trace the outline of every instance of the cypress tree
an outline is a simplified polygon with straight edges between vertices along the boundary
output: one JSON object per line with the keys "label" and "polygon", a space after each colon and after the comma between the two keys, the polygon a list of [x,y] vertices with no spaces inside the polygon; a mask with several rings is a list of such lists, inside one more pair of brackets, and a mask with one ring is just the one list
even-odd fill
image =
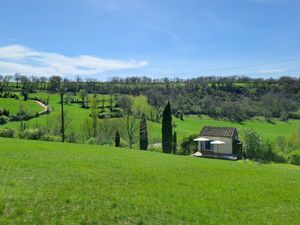
{"label": "cypress tree", "polygon": [[168,102],[163,112],[162,125],[162,144],[163,152],[166,153],[171,153],[172,151],[172,119],[170,102]]}
{"label": "cypress tree", "polygon": [[147,125],[146,116],[143,112],[142,118],[140,122],[140,150],[147,150],[148,146],[148,138]]}
{"label": "cypress tree", "polygon": [[115,147],[120,147],[120,135],[118,131],[116,131],[115,138]]}
{"label": "cypress tree", "polygon": [[177,148],[177,134],[178,133],[174,132],[172,142],[172,153],[175,154],[176,154]]}

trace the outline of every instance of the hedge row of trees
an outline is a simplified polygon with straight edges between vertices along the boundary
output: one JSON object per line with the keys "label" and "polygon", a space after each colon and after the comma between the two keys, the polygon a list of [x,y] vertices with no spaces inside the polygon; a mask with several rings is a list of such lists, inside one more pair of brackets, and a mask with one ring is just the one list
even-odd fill
{"label": "hedge row of trees", "polygon": [[53,76],[49,78],[43,77],[28,77],[17,74],[14,76],[0,76],[0,92],[19,89],[26,100],[28,98],[28,94],[37,90],[45,90],[53,92],[57,92],[63,80],[69,92],[79,92],[83,99],[82,102],[84,108],[84,97],[87,93],[139,95],[142,94],[147,96],[150,104],[155,107],[158,111],[162,112],[166,102],[169,101],[173,103],[172,108],[172,113],[177,115],[184,114],[206,114],[215,117],[227,118],[231,120],[241,121],[256,116],[264,116],[268,121],[273,117],[284,119],[293,118],[300,118],[300,115],[295,113],[298,109],[300,105],[300,78],[284,77],[277,79],[254,79],[247,77],[202,77],[184,80],[176,78],[171,80],[167,78],[157,79],[153,79],[145,77],[131,77],[123,79],[115,77],[105,82],[101,82],[94,79],[83,79],[79,77],[73,80],[67,79],[63,79],[58,76]]}

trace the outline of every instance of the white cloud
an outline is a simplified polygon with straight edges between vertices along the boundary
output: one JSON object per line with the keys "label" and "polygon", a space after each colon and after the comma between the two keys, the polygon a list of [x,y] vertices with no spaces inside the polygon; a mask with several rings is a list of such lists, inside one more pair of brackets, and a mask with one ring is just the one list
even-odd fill
{"label": "white cloud", "polygon": [[256,72],[258,73],[263,74],[267,74],[276,73],[283,72],[286,70],[278,69],[262,69],[258,71]]}
{"label": "white cloud", "polygon": [[131,69],[143,67],[149,64],[145,61],[137,61],[133,60],[127,61],[110,59],[106,59],[85,55],[81,55],[73,57],[69,57],[61,54],[45,52],[36,51],[30,48],[20,45],[10,45],[8,46],[0,47],[0,73],[12,74],[17,72],[28,75],[93,75],[100,74],[107,71]]}

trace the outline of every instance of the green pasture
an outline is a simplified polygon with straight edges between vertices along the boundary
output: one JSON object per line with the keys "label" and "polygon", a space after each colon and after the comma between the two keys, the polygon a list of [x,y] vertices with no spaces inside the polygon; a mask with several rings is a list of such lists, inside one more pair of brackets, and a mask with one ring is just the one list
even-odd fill
{"label": "green pasture", "polygon": [[[199,133],[203,126],[237,127],[241,132],[245,129],[251,128],[259,132],[262,136],[271,140],[275,140],[279,136],[288,136],[295,128],[300,126],[300,120],[294,120],[282,121],[277,119],[273,119],[272,122],[268,122],[262,118],[257,118],[239,123],[227,120],[216,119],[205,116],[185,116],[183,121],[174,117],[173,119],[174,125],[174,129],[178,134],[178,139],[181,140],[190,134]],[[52,111],[49,115],[44,115],[28,121],[29,126],[33,126],[38,123],[44,125],[50,121],[57,122],[60,114],[60,105],[59,101],[60,99],[59,94],[52,94],[40,92],[41,93],[31,94],[31,97],[38,97],[42,99],[46,99],[49,98],[49,103],[51,107]],[[65,104],[64,107],[66,113],[71,122],[71,129],[80,131],[82,125],[89,116],[92,110],[88,109],[84,109],[80,107],[80,104],[72,103],[74,104]],[[133,100],[133,107],[134,111],[150,113],[153,108],[148,104],[146,96],[130,96]],[[156,122],[148,121],[148,127],[150,143],[156,143],[161,141],[161,124]],[[28,104],[32,105],[30,109],[40,111],[42,108],[32,101],[26,101],[11,99],[0,99],[0,103],[6,101],[4,105],[13,108],[18,109],[19,105],[14,102]],[[102,106],[102,99],[105,98],[105,106],[109,106],[109,95],[98,95],[98,99],[99,101],[98,106]],[[20,128],[20,122],[10,122],[5,126],[15,128]],[[91,99],[93,95],[89,95],[89,99]],[[80,97],[74,96],[75,99]],[[115,102],[114,97],[112,102]]]}
{"label": "green pasture", "polygon": [[24,101],[20,99],[6,98],[0,98],[0,108],[4,108],[9,110],[10,114],[16,114],[20,108],[21,106],[29,112],[34,113],[38,112],[43,111],[43,108],[33,101],[32,100]]}
{"label": "green pasture", "polygon": [[300,224],[300,167],[280,164],[261,164],[239,161],[235,162],[209,159],[201,159],[188,156],[180,156],[102,146],[32,141],[16,139],[6,139],[0,138],[0,224],[20,224],[24,225],[41,224],[156,224],[254,224]]}

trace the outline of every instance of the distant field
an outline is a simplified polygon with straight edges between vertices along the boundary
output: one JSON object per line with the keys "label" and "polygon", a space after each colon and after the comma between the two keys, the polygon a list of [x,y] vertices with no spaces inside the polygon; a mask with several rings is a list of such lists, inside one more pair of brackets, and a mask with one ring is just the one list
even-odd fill
{"label": "distant field", "polygon": [[206,116],[200,116],[202,117],[195,116],[191,116],[184,121],[176,120],[176,122],[178,125],[178,132],[181,132],[187,134],[187,132],[195,131],[195,133],[201,132],[200,131],[199,127],[206,126],[234,127],[238,128],[240,131],[251,128],[255,130],[260,133],[263,137],[270,138],[268,139],[273,140],[280,135],[284,136],[290,134],[295,128],[300,126],[300,120],[290,120],[286,122],[275,119],[273,119],[272,123],[268,122],[263,119],[258,119],[248,120],[242,123],[238,123],[230,121],[218,120],[210,118]]}
{"label": "distant field", "polygon": [[262,165],[254,163],[235,162],[170,155],[137,150],[119,149],[111,147],[31,141],[16,139],[0,139],[0,224],[141,224],[258,224],[300,224],[300,167],[290,165],[274,164]]}
{"label": "distant field", "polygon": [[0,108],[5,108],[9,110],[10,112],[10,114],[16,114],[18,111],[21,105],[27,110],[32,113],[39,112],[43,110],[43,108],[33,101],[32,100],[24,101],[20,99],[4,98],[0,98]]}
{"label": "distant field", "polygon": [[[177,132],[180,139],[191,134],[197,133],[198,134],[201,130],[203,126],[208,126],[231,127],[236,127],[240,131],[251,128],[259,132],[262,136],[271,140],[275,140],[279,135],[284,136],[288,136],[296,127],[300,127],[300,120],[290,120],[286,122],[274,119],[272,123],[267,122],[263,119],[258,119],[248,120],[242,123],[238,123],[230,121],[214,119],[207,116],[189,116],[184,118],[184,122],[176,118],[172,118],[176,125],[176,128],[174,128]],[[157,123],[150,122],[149,129],[150,136],[155,140],[160,137],[161,125]]]}
{"label": "distant field", "polygon": [[[207,116],[186,116],[183,121],[173,117],[176,127],[173,129],[177,131],[179,140],[191,134],[199,133],[203,126],[237,127],[241,131],[248,128],[251,128],[257,131],[264,137],[274,141],[278,135],[288,136],[295,128],[300,126],[300,120],[290,120],[286,122],[274,119],[273,119],[272,123],[268,122],[263,119],[255,119],[246,121],[242,123],[238,123],[230,121],[214,119]],[[52,111],[49,115],[44,115],[29,121],[29,125],[31,126],[37,123],[46,124],[46,120],[53,120],[61,115],[60,114],[59,94],[37,93],[30,96],[35,97],[36,96],[43,99],[47,99],[49,96],[49,101]],[[82,109],[79,104],[65,104],[65,109],[67,116],[71,118],[72,122],[72,129],[76,130],[80,130],[81,125],[84,123],[85,119],[89,117],[90,109]],[[159,123],[148,121],[148,125],[150,141],[152,143],[160,142],[161,138],[161,124]],[[133,109],[147,112],[151,111],[151,107],[147,102],[147,98],[143,96],[132,97],[133,101]],[[41,107],[31,101],[25,102],[21,100],[17,101],[27,104],[32,104],[31,108],[33,111],[35,106],[39,112]],[[11,101],[6,103],[9,107],[13,107],[17,109],[17,104],[14,104],[15,99],[0,99],[1,100]],[[6,126],[14,128],[19,128],[19,122],[11,122]],[[109,95],[98,95],[98,99],[101,100],[102,98],[109,99]],[[104,104],[108,106],[108,101]],[[100,101],[99,105],[101,105]]]}

